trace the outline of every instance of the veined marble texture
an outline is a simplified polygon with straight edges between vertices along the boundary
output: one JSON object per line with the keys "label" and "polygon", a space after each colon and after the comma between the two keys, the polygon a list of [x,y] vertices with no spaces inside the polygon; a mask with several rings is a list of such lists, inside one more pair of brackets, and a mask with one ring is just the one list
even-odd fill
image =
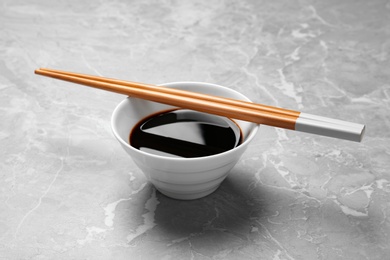
{"label": "veined marble texture", "polygon": [[[382,0],[363,1],[359,0],[290,0],[262,1],[250,0],[182,1],[132,0],[94,1],[0,0],[0,259],[268,259],[272,260],[353,259],[390,259],[390,2]],[[123,96],[38,76],[32,72],[40,66],[154,84],[176,81],[203,81],[223,85],[242,92],[256,102],[299,110],[308,113],[367,124],[367,131],[363,142],[357,143],[262,126],[255,140],[218,190],[205,198],[192,201],[173,200],[157,192],[114,139],[110,127],[110,115]]]}

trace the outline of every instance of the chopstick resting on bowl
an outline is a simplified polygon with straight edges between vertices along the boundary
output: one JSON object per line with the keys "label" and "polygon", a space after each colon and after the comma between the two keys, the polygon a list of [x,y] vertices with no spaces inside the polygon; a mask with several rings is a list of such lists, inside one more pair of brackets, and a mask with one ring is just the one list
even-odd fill
{"label": "chopstick resting on bowl", "polygon": [[296,111],[239,100],[204,94],[188,91],[141,83],[120,80],[96,76],[44,68],[35,70],[36,74],[88,86],[129,96],[148,100],[178,107],[185,108],[235,119],[242,120],[292,130],[359,142],[361,141],[364,134],[365,126],[360,124],[308,114]]}

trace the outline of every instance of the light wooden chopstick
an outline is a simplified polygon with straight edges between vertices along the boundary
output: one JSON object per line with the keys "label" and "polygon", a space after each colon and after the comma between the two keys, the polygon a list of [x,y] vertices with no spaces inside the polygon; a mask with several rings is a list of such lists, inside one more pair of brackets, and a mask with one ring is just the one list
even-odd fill
{"label": "light wooden chopstick", "polygon": [[361,141],[364,131],[364,125],[357,124],[329,118],[316,116],[296,111],[238,100],[209,95],[193,92],[169,88],[147,84],[126,81],[76,73],[50,69],[40,68],[35,71],[35,73],[41,75],[88,86],[105,90],[161,103],[227,117],[277,127],[344,139],[356,141]]}
{"label": "light wooden chopstick", "polygon": [[167,104],[175,106],[237,119],[289,129],[294,129],[295,121],[298,116],[289,114],[278,113],[271,110],[260,110],[255,107],[247,107],[253,103],[247,102],[242,102],[237,100],[220,98],[220,97],[204,95],[193,92],[178,90],[147,84],[111,79],[95,76],[41,68],[34,73],[97,88],[130,96]]}
{"label": "light wooden chopstick", "polygon": [[78,73],[76,73],[46,68],[42,68],[38,70],[58,73],[71,76],[77,77],[81,77],[87,79],[96,80],[104,82],[116,84],[132,87],[136,87],[141,89],[158,91],[164,93],[172,94],[176,94],[180,96],[184,96],[194,98],[201,100],[205,100],[232,105],[236,105],[242,107],[253,109],[260,110],[267,112],[277,113],[298,117],[300,113],[299,111],[290,110],[282,108],[249,102],[241,100],[237,100],[233,99],[199,93],[190,91],[186,91],[177,89],[161,87],[153,85],[141,83],[132,82],[121,80]]}

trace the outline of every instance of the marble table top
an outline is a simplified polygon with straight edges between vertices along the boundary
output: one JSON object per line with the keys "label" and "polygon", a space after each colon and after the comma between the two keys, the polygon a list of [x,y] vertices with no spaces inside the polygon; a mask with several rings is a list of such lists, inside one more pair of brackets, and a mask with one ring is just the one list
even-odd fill
{"label": "marble table top", "polygon": [[[135,1],[52,1],[0,0],[0,259],[269,259],[273,260],[328,259],[390,259],[390,2],[385,0],[359,1],[352,0],[258,1],[253,0],[185,1],[163,0]],[[340,140],[263,126],[250,147],[216,192],[200,200],[184,201],[171,199],[156,191],[112,136],[110,125],[111,112],[124,96],[93,89],[34,75],[34,69],[46,67],[155,84],[176,81],[201,81],[223,85],[241,92],[257,102],[350,121],[367,125],[366,136],[361,143]]]}

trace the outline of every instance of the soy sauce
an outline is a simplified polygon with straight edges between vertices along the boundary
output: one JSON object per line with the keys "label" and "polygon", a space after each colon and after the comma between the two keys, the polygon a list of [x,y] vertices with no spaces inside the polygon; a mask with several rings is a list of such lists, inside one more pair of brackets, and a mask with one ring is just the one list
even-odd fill
{"label": "soy sauce", "polygon": [[241,144],[242,134],[239,126],[230,119],[204,113],[183,109],[177,109],[163,112],[149,116],[138,123],[132,130],[129,137],[130,145],[142,151],[158,155],[173,157],[183,157],[188,158],[208,156],[224,152],[229,150]]}

